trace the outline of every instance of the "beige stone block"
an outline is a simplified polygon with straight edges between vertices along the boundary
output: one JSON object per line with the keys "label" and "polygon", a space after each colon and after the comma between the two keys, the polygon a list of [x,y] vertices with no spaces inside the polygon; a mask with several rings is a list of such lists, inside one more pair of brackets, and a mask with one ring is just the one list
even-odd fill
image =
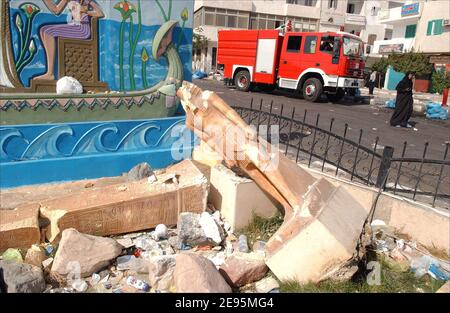
{"label": "beige stone block", "polygon": [[[82,233],[93,235],[102,236],[131,232],[152,228],[160,224],[173,225],[177,223],[178,215],[182,212],[203,212],[206,208],[209,185],[205,177],[190,160],[185,160],[166,169],[164,173],[157,175],[158,180],[150,184],[146,179],[138,181],[106,186],[92,190],[87,189],[75,194],[52,200],[41,202],[41,215],[50,220],[50,226],[47,230],[46,236],[51,241],[59,240],[61,231],[70,228],[74,228]],[[172,179],[176,175],[176,182]]]}
{"label": "beige stone block", "polygon": [[220,164],[215,166],[211,170],[211,175],[210,180],[211,188],[209,196],[209,201],[213,204],[215,208],[220,210],[222,214],[230,225],[233,231],[241,229],[247,226],[251,221],[253,217],[253,213],[268,218],[274,216],[277,211],[277,207],[273,204],[269,198],[256,184],[252,179],[237,176],[233,171]]}
{"label": "beige stone block", "polygon": [[38,217],[39,215],[39,205],[28,205],[12,210],[0,210],[0,252],[2,252],[8,248],[28,248],[32,245],[40,242],[40,234]]}
{"label": "beige stone block", "polygon": [[268,254],[266,263],[273,273],[281,280],[296,280],[302,283],[317,282],[327,277],[340,268],[345,262],[351,258],[355,250],[364,221],[367,216],[367,211],[342,187],[335,187],[325,180],[321,179],[312,186],[305,197],[305,205],[295,212],[294,216],[272,237],[267,246]]}

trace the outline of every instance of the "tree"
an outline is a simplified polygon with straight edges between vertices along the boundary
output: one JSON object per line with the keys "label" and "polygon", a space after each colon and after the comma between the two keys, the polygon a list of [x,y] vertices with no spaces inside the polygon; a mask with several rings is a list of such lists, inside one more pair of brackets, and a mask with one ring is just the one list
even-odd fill
{"label": "tree", "polygon": [[421,53],[412,51],[407,53],[401,54],[393,54],[389,56],[389,64],[393,66],[394,70],[405,73],[409,71],[415,72],[418,78],[429,78],[429,76],[432,72],[433,66],[429,61],[429,57]]}
{"label": "tree", "polygon": [[388,58],[385,58],[383,57],[372,65],[372,67],[371,67],[373,71],[376,71],[383,74],[386,74],[388,66],[389,66],[389,62]]}
{"label": "tree", "polygon": [[445,69],[433,73],[432,78],[432,86],[433,92],[437,92],[442,95],[444,88],[450,88],[450,73],[446,73]]}
{"label": "tree", "polygon": [[203,35],[198,34],[194,33],[193,36],[193,53],[198,53],[196,52],[201,51],[208,46],[208,42],[207,38]]}

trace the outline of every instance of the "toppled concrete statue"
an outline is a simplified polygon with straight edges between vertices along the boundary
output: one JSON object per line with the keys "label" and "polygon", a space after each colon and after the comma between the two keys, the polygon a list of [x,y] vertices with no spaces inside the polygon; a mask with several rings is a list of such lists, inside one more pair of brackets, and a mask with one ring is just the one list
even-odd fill
{"label": "toppled concrete statue", "polygon": [[222,157],[223,162],[230,168],[238,168],[250,177],[284,209],[284,223],[267,243],[267,265],[280,280],[295,279],[300,282],[319,281],[328,277],[336,271],[348,260],[352,258],[367,214],[365,210],[343,187],[335,186],[325,179],[316,179],[282,154],[277,148],[258,136],[256,130],[249,126],[238,114],[213,92],[202,90],[189,82],[185,82],[177,92],[186,113],[186,124],[203,141]]}

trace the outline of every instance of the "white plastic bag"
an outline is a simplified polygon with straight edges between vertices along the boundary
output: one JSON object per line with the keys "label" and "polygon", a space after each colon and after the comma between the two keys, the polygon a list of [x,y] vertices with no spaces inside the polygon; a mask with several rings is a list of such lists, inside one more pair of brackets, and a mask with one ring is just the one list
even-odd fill
{"label": "white plastic bag", "polygon": [[82,94],[83,92],[83,88],[81,84],[74,78],[73,77],[65,76],[58,80],[56,86],[56,90],[57,94],[61,95],[62,94]]}

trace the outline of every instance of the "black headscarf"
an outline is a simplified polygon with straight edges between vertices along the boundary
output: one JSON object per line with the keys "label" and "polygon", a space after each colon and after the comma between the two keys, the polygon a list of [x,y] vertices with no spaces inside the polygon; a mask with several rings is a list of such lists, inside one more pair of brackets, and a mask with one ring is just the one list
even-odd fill
{"label": "black headscarf", "polygon": [[413,72],[407,72],[404,77],[398,84],[396,88],[397,92],[404,93],[412,93],[413,81],[409,77],[410,74],[416,74]]}

